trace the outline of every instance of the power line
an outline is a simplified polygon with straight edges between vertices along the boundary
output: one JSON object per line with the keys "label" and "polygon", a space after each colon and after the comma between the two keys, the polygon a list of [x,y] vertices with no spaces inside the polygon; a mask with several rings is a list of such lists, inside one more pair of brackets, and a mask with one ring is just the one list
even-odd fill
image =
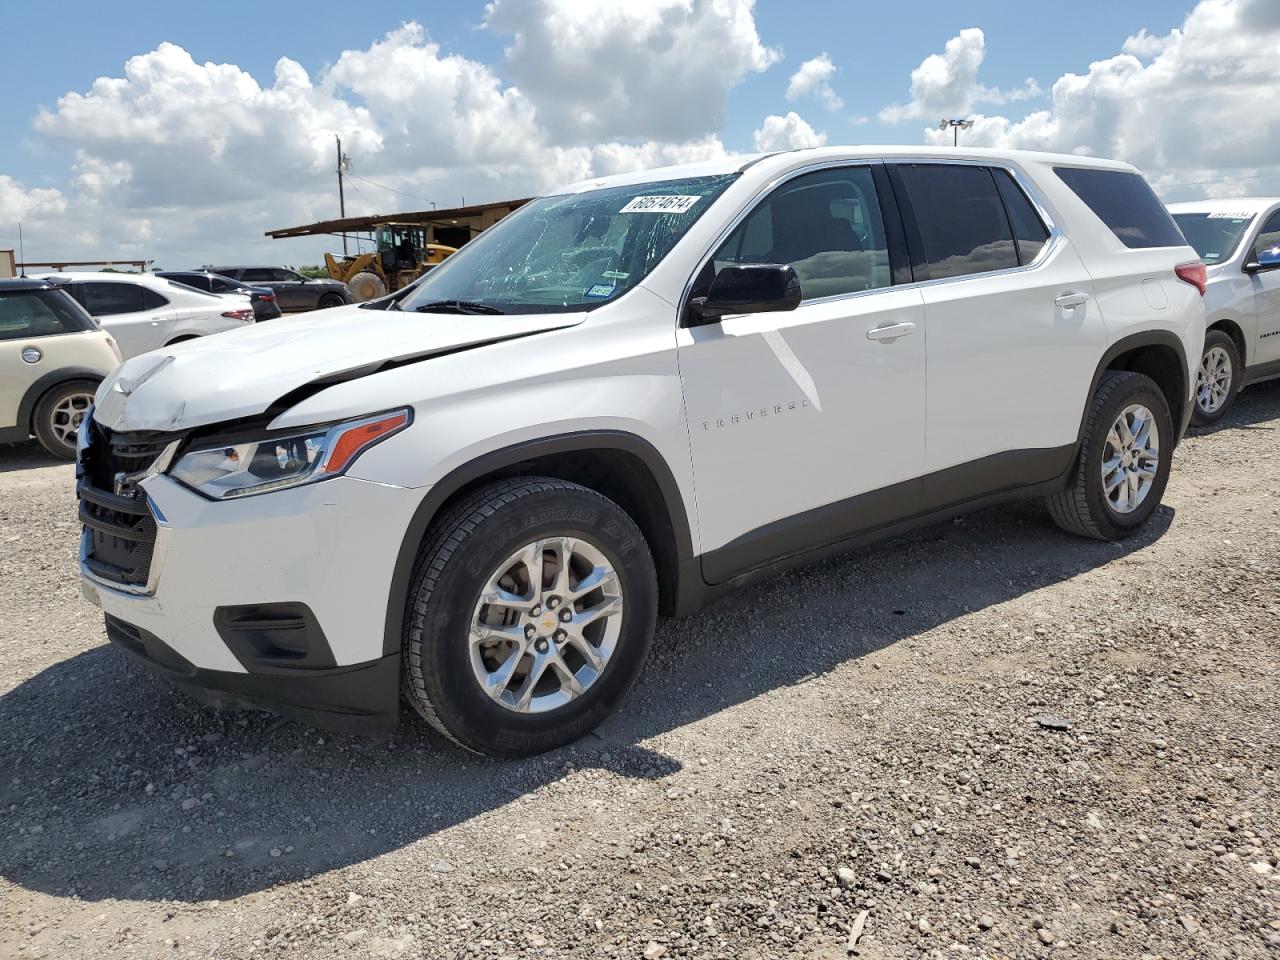
{"label": "power line", "polygon": [[360,180],[371,185],[390,192],[415,199],[434,204],[434,200],[394,188],[385,185],[357,175],[348,172],[344,175],[350,179]]}

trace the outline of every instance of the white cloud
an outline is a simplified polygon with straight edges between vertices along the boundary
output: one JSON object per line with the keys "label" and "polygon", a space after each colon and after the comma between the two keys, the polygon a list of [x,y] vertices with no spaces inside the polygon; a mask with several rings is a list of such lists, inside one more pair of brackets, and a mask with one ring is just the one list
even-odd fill
{"label": "white cloud", "polygon": [[[1189,195],[1239,190],[1242,182],[1250,183],[1249,192],[1280,191],[1280,102],[1274,97],[1276,66],[1280,61],[1280,5],[1270,0],[1200,0],[1180,28],[1158,38],[1143,31],[1125,41],[1121,54],[1092,63],[1085,74],[1065,73],[1051,87],[1051,106],[1016,121],[1003,116],[978,116],[974,128],[963,135],[966,144],[1061,151],[1114,157],[1134,163],[1172,194],[1185,184]],[[940,130],[926,129],[927,142],[948,142]]]}
{"label": "white cloud", "polygon": [[26,188],[8,175],[0,174],[0,223],[9,224],[35,217],[44,217],[61,214],[67,208],[66,200],[61,191],[51,188]]}
{"label": "white cloud", "polygon": [[[580,17],[585,59],[617,76],[619,64],[609,53],[629,27],[651,45],[675,44],[655,61],[631,58],[631,70],[658,73],[644,65],[662,61],[667,78],[635,77],[607,92],[607,125],[586,119],[582,134],[559,136],[553,124],[570,122],[572,95],[537,100],[543,88],[510,85],[485,63],[444,51],[417,23],[408,23],[364,48],[348,50],[314,77],[290,58],[280,58],[269,85],[234,64],[195,61],[185,49],[168,42],[126,61],[121,76],[101,77],[83,91],[70,91],[34,118],[37,135],[72,153],[71,169],[63,190],[28,189],[0,175],[0,242],[19,217],[30,221],[28,254],[45,257],[154,256],[171,268],[245,257],[314,263],[333,240],[268,241],[264,230],[336,216],[335,133],[353,162],[347,185],[347,213],[355,215],[426,207],[429,198],[442,205],[524,196],[584,177],[726,155],[717,133],[727,91],[748,70],[765,69],[778,55],[759,44],[748,0],[675,1],[635,13]],[[509,20],[546,30],[578,15],[578,8],[548,2],[513,13],[497,2],[486,10],[489,28],[498,31]],[[690,42],[709,43],[712,36],[727,37],[733,56],[694,55]],[[510,53],[512,69],[520,70],[521,47],[533,34],[518,34]],[[565,37],[554,67],[571,71],[574,60]],[[696,96],[671,97],[670,92],[686,81],[700,88]],[[657,96],[668,96],[657,117],[639,109]],[[593,88],[584,82],[574,95],[587,98]],[[589,130],[608,128],[612,135],[598,138]]]}
{"label": "white cloud", "polygon": [[535,106],[540,124],[557,143],[587,144],[614,137],[637,137],[667,142],[701,138],[722,128],[728,92],[750,73],[763,71],[779,59],[780,53],[763,45],[754,22],[754,0],[653,0],[626,4],[600,0],[493,0],[486,6],[484,22],[489,29],[513,37],[505,52],[505,71]]}
{"label": "white cloud", "polygon": [[816,57],[804,61],[791,77],[786,92],[786,98],[791,102],[807,96],[813,96],[828,110],[837,111],[843,107],[843,101],[829,83],[838,70],[827,53],[823,52]]}
{"label": "white cloud", "polygon": [[1007,90],[982,85],[978,80],[978,73],[986,54],[984,32],[978,28],[966,28],[946,42],[943,53],[929,55],[911,72],[910,99],[906,105],[891,105],[881,110],[879,116],[882,121],[892,123],[921,118],[934,120],[969,116],[977,102],[1001,103],[1027,99],[1043,94],[1034,79],[1028,78],[1021,87]]}
{"label": "white cloud", "polygon": [[822,146],[826,143],[826,134],[815,130],[801,117],[793,111],[784,116],[772,115],[765,117],[760,128],[753,133],[754,145],[758,151],[767,152]]}

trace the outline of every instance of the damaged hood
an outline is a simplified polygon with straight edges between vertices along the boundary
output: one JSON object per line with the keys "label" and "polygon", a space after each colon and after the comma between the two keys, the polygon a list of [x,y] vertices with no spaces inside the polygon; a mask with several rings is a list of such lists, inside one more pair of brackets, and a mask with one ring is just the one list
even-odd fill
{"label": "damaged hood", "polygon": [[467,315],[364,310],[354,306],[332,309],[307,316],[278,319],[226,333],[200,338],[131,358],[110,374],[97,391],[94,418],[105,427],[123,431],[171,431],[258,415],[294,394],[298,400],[308,391],[430,357],[582,323],[585,313],[514,315]]}

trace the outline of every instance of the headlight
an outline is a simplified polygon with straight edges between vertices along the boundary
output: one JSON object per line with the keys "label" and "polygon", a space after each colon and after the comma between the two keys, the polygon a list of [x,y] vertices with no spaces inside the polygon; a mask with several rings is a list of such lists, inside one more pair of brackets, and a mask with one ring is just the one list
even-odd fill
{"label": "headlight", "polygon": [[228,499],[247,496],[318,481],[342,474],[364,450],[406,427],[412,420],[411,409],[401,410],[297,433],[241,442],[210,443],[188,451],[170,471],[172,478],[212,499]]}

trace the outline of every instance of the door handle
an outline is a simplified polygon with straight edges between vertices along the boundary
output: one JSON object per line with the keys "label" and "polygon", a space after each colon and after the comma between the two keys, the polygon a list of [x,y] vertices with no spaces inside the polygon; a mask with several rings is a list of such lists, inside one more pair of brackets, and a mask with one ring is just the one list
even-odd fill
{"label": "door handle", "polygon": [[866,332],[866,338],[873,341],[884,340],[891,340],[912,334],[916,330],[915,322],[906,321],[877,327],[870,329]]}
{"label": "door handle", "polygon": [[1089,297],[1087,293],[1080,292],[1078,293],[1066,293],[1057,297],[1054,302],[1056,306],[1069,309],[1083,304],[1088,301]]}

